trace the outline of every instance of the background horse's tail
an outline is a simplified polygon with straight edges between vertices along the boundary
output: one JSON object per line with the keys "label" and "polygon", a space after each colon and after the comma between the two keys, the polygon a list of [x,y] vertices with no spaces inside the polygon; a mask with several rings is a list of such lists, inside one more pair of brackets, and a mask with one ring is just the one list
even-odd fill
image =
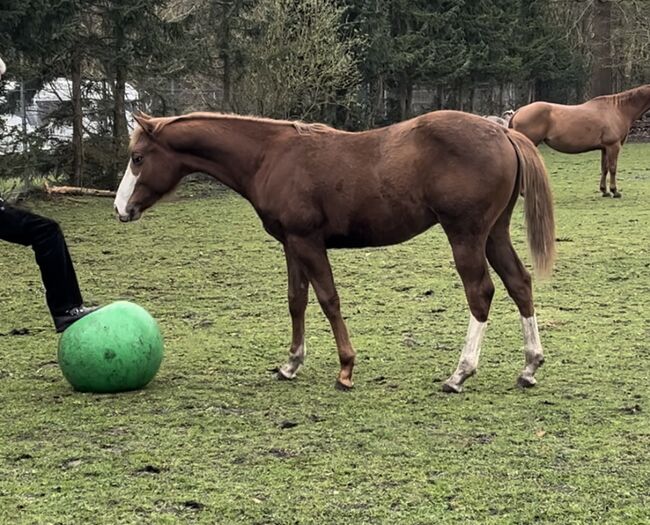
{"label": "background horse's tail", "polygon": [[[524,193],[524,210],[528,242],[531,253],[536,274],[541,277],[547,276],[551,273],[555,257],[555,227],[553,203],[553,199],[548,176],[544,163],[538,150],[529,139],[522,134],[514,130],[508,130],[508,136],[515,149],[518,159],[520,180]],[[514,190],[519,192],[519,187]]]}

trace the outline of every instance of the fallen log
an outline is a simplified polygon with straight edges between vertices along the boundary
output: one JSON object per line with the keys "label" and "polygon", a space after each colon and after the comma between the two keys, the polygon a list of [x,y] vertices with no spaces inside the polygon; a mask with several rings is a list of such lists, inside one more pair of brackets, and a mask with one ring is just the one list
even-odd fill
{"label": "fallen log", "polygon": [[77,195],[88,196],[111,197],[116,197],[116,192],[109,190],[96,189],[71,186],[50,186],[45,182],[44,187],[47,194],[64,195]]}

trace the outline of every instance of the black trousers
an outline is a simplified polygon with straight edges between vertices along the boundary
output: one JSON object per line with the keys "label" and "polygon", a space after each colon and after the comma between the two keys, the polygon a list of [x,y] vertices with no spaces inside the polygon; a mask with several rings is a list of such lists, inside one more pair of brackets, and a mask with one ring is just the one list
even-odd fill
{"label": "black trousers", "polygon": [[0,240],[32,247],[39,267],[46,292],[46,302],[53,317],[62,315],[70,309],[81,305],[83,301],[73,265],[62,230],[56,222],[25,210],[10,206],[0,199]]}

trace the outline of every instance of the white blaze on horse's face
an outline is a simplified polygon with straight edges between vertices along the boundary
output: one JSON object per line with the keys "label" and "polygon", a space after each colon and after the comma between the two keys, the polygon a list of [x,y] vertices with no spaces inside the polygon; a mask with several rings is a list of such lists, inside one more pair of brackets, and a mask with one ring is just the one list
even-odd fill
{"label": "white blaze on horse's face", "polygon": [[139,213],[132,208],[129,208],[129,202],[134,192],[137,181],[137,177],[132,170],[132,163],[130,160],[124,175],[118,188],[114,204],[115,211],[116,211],[121,222],[127,222],[139,218]]}
{"label": "white blaze on horse's face", "polygon": [[6,66],[1,57],[0,60],[0,79],[6,72]]}

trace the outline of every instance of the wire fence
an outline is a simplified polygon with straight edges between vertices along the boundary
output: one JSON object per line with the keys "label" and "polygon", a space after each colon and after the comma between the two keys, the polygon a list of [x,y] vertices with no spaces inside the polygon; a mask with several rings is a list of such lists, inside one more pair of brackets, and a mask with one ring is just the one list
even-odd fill
{"label": "wire fence", "polygon": [[[60,78],[40,85],[27,81],[4,82],[0,89],[0,179],[19,181],[18,186],[27,187],[36,179],[46,177],[56,181],[69,182],[72,171],[72,83],[66,79]],[[83,113],[84,169],[83,182],[88,185],[111,188],[116,181],[113,139],[114,99],[112,87],[108,81],[100,80],[83,80],[81,93]],[[479,83],[471,86],[416,86],[411,94],[410,103],[411,115],[439,109],[459,109],[483,115],[496,115],[532,101],[534,92],[529,85]],[[168,79],[149,79],[126,85],[125,116],[130,130],[135,125],[131,112],[142,111],[157,116],[175,115],[197,110],[208,111],[221,111],[225,109],[223,88],[219,86],[190,84]],[[384,90],[373,110],[379,112],[379,121],[388,120],[392,95]],[[641,121],[633,128],[630,137],[637,140],[650,140],[650,118]],[[574,91],[563,94],[567,102],[578,102],[578,93]]]}
{"label": "wire fence", "polygon": [[[71,80],[59,78],[45,83],[30,81],[9,81],[0,86],[0,179],[0,193],[6,193],[8,188],[14,192],[22,191],[44,177],[55,182],[69,182],[72,171],[73,108]],[[116,180],[113,138],[114,106],[115,99],[111,83],[101,80],[83,80],[81,88],[83,151],[83,175],[80,181],[90,186],[111,187]],[[134,127],[133,112],[141,111],[158,116],[172,115],[200,109],[214,111],[223,110],[223,89],[199,86],[189,86],[174,80],[150,79],[125,86],[125,117],[130,132]]]}

